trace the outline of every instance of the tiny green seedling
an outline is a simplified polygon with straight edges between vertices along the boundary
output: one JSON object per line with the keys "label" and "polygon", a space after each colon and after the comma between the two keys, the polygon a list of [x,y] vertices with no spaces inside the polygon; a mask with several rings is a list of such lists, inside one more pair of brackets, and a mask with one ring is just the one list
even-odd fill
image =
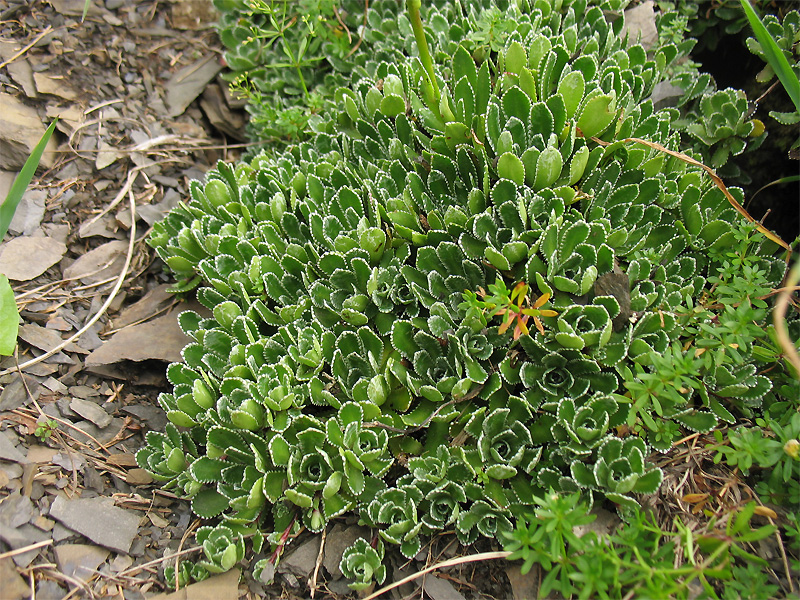
{"label": "tiny green seedling", "polygon": [[48,419],[43,422],[39,423],[34,433],[35,436],[41,440],[39,441],[45,442],[49,439],[53,432],[57,429],[58,423],[52,419]]}

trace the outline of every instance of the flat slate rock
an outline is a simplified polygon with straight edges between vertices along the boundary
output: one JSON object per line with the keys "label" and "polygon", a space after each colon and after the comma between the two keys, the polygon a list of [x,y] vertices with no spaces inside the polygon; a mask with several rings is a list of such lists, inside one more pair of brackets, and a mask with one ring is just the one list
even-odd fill
{"label": "flat slate rock", "polygon": [[103,428],[107,427],[112,421],[112,416],[107,413],[99,404],[91,401],[78,398],[73,398],[69,405],[70,409],[85,419],[89,420],[98,427]]}
{"label": "flat slate rock", "polygon": [[[0,168],[13,171],[21,169],[30,154],[45,132],[45,126],[41,117],[36,109],[28,106],[10,94],[0,93]],[[50,168],[54,165],[55,159],[56,142],[55,138],[51,138],[42,157],[40,162],[43,167]]]}
{"label": "flat slate rock", "polygon": [[9,437],[9,431],[0,433],[0,459],[13,462],[21,463],[25,463],[29,462],[19,449],[14,445]]}
{"label": "flat slate rock", "polygon": [[234,569],[223,574],[211,577],[203,581],[192,584],[172,593],[166,593],[151,597],[150,600],[237,600],[239,596],[238,589],[238,584],[241,573],[239,569]]}
{"label": "flat slate rock", "polygon": [[124,265],[129,244],[121,240],[115,240],[104,244],[84,254],[63,271],[64,278],[71,279],[79,279],[84,284],[96,283],[119,275]]}
{"label": "flat slate rock", "polygon": [[110,554],[108,550],[96,546],[81,544],[65,544],[54,547],[56,559],[60,572],[68,576],[85,582],[90,580],[99,566],[105,562]]}
{"label": "flat slate rock", "polygon": [[30,597],[30,588],[23,578],[18,573],[11,558],[8,557],[0,559],[0,587],[2,594],[3,600],[20,600]]}
{"label": "flat slate rock", "polygon": [[423,588],[425,595],[433,600],[465,600],[463,595],[458,592],[452,584],[448,581],[431,574],[424,578]]}
{"label": "flat slate rock", "polygon": [[303,581],[308,579],[315,567],[319,552],[321,541],[321,536],[313,536],[289,552],[280,562],[277,568],[278,573],[290,573]]}
{"label": "flat slate rock", "polygon": [[147,322],[123,328],[112,336],[100,347],[87,356],[85,362],[88,367],[112,364],[125,360],[139,362],[152,359],[168,362],[182,362],[181,350],[192,340],[181,331],[177,318],[179,311],[175,310],[166,315]]}
{"label": "flat slate rock", "polygon": [[35,278],[42,274],[49,268],[59,262],[68,249],[64,243],[49,237],[17,237],[0,246],[0,271],[13,281],[27,281]]}
{"label": "flat slate rock", "polygon": [[139,515],[130,511],[115,506],[112,499],[103,497],[89,498],[67,499],[62,496],[57,496],[50,509],[50,516],[58,520],[66,527],[83,535],[93,542],[111,550],[127,554],[130,550],[132,542],[138,531],[140,519]]}
{"label": "flat slate rock", "polygon": [[344,552],[347,548],[354,544],[359,537],[366,539],[370,539],[370,529],[354,525],[346,526],[338,522],[327,534],[324,552],[323,565],[334,579],[342,578],[342,573],[339,567],[340,562]]}

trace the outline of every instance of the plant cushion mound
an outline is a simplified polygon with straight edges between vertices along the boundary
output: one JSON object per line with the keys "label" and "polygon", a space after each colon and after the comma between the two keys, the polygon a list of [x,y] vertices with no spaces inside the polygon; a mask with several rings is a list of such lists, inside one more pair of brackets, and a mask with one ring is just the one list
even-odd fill
{"label": "plant cushion mound", "polygon": [[[736,349],[711,323],[714,301],[776,286],[784,273],[773,244],[752,229],[700,169],[659,150],[622,141],[633,135],[678,151],[675,109],[655,110],[648,96],[686,49],[668,43],[649,53],[619,37],[623,20],[607,21],[602,7],[578,0],[553,3],[536,0],[524,14],[516,8],[500,46],[480,29],[498,8],[472,9],[457,43],[438,33],[441,22],[429,13],[440,100],[432,103],[427,72],[417,57],[375,65],[373,74],[335,92],[337,100],[305,142],[231,166],[223,163],[191,187],[191,197],[155,226],[149,242],[176,274],[180,291],[193,288],[213,317],[185,312],[179,322],[192,341],[167,373],[173,390],[159,397],[171,423],[164,434],[150,434],[137,459],[142,467],[187,496],[201,517],[221,516],[225,531],[205,535],[207,572],[239,558],[239,536],[262,529],[275,546],[302,525],[317,533],[336,516],[352,511],[410,558],[426,537],[450,528],[465,545],[482,536],[503,539],[516,515],[549,490],[584,490],[589,500],[607,498],[622,508],[637,506],[636,495],[656,492],[663,475],[646,460],[651,448],[666,449],[687,429],[702,431],[775,397],[770,380],[755,373],[752,348],[762,329],[743,326],[766,319],[765,302],[720,319],[737,332]],[[380,549],[360,543],[347,554],[343,569],[365,587],[372,572],[381,581]],[[721,267],[731,249],[741,248],[752,271],[746,286]]]}

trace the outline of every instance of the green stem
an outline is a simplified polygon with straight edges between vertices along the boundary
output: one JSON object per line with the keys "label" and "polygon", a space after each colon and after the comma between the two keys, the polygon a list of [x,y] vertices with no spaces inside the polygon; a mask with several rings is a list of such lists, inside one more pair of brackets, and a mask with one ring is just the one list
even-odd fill
{"label": "green stem", "polygon": [[418,48],[419,53],[422,64],[425,70],[426,80],[430,88],[432,95],[431,101],[435,102],[434,107],[434,112],[439,113],[439,103],[441,95],[436,78],[432,61],[420,14],[422,0],[407,0],[406,5]]}

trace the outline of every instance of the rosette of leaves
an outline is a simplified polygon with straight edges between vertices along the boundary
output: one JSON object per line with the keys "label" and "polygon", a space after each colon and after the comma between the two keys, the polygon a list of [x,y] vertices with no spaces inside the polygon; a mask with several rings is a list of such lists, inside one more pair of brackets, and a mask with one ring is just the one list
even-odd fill
{"label": "rosette of leaves", "polygon": [[619,402],[612,396],[607,394],[597,393],[579,405],[571,398],[564,398],[558,405],[556,412],[556,418],[553,428],[556,439],[563,439],[562,448],[576,455],[583,456],[590,454],[592,450],[604,441],[606,435],[614,427],[622,424],[620,417],[625,415],[624,411],[620,410]]}
{"label": "rosette of leaves", "polygon": [[344,550],[339,567],[346,578],[353,580],[348,586],[355,591],[365,590],[375,583],[382,584],[386,577],[386,567],[383,563],[384,551],[384,544],[379,538],[374,546],[362,538],[358,538],[355,543]]}
{"label": "rosette of leaves", "polygon": [[638,504],[627,495],[632,492],[646,494],[654,493],[662,481],[663,473],[658,469],[652,468],[648,469],[645,463],[647,452],[646,443],[639,438],[631,437],[623,439],[609,436],[594,452],[596,458],[593,468],[582,462],[572,462],[571,471],[573,479],[580,488],[586,488],[601,492],[609,499],[623,506],[634,507]]}
{"label": "rosette of leaves", "polygon": [[229,570],[244,558],[245,550],[244,540],[241,534],[234,533],[230,528],[223,526],[210,527],[204,526],[198,529],[196,535],[196,542],[203,547],[204,558],[197,562],[197,566],[201,567],[210,573],[221,573]]}
{"label": "rosette of leaves", "polygon": [[726,165],[730,156],[740,155],[748,145],[745,138],[757,138],[757,142],[749,147],[752,151],[763,141],[764,125],[757,119],[748,119],[748,101],[743,91],[730,89],[715,91],[702,97],[697,104],[697,115],[692,114],[687,118],[686,133],[703,143],[698,147],[708,159],[708,165],[716,169]]}
{"label": "rosette of leaves", "polygon": [[577,295],[587,294],[592,287],[599,273],[609,272],[613,267],[613,250],[604,241],[597,246],[589,240],[606,240],[607,232],[602,232],[602,226],[599,222],[593,226],[582,220],[567,222],[560,216],[551,220],[541,237],[538,250],[544,257],[543,261],[535,254],[527,268],[529,272],[546,273],[545,278],[557,290]]}
{"label": "rosette of leaves", "polygon": [[174,565],[169,565],[164,568],[164,577],[168,584],[172,586],[183,587],[193,582],[198,582],[207,579],[210,575],[209,571],[198,564],[193,563],[189,561],[181,561],[177,571]]}
{"label": "rosette of leaves", "polygon": [[472,417],[464,430],[477,440],[477,448],[464,451],[465,461],[477,472],[481,472],[486,478],[498,480],[513,478],[518,472],[533,473],[541,455],[541,448],[535,448],[529,429],[523,424],[530,419],[530,414],[525,415],[521,409],[498,408],[485,415],[482,411]]}
{"label": "rosette of leaves", "polygon": [[419,519],[418,508],[423,499],[422,492],[416,487],[412,485],[403,485],[380,491],[361,513],[362,518],[368,525],[380,527],[379,533],[383,539],[399,546],[402,553],[408,558],[414,557],[419,551],[421,547],[420,534],[424,523]]}
{"label": "rosette of leaves", "polygon": [[439,446],[435,456],[415,457],[409,460],[409,475],[404,477],[422,492],[423,498],[419,506],[419,512],[427,534],[445,529],[447,526],[455,523],[467,502],[467,490],[473,478],[473,469],[462,460],[462,456],[456,452],[452,452],[445,446]]}
{"label": "rosette of leaves", "polygon": [[609,341],[612,331],[612,325],[611,316],[605,307],[601,305],[594,305],[584,306],[572,305],[560,313],[557,322],[558,333],[555,334],[555,339],[562,347],[580,350],[590,346],[602,347]]}
{"label": "rosette of leaves", "polygon": [[267,442],[262,438],[246,430],[237,430],[220,424],[208,429],[205,442],[206,454],[193,461],[189,470],[192,479],[205,487],[192,499],[192,510],[203,518],[212,518],[225,512],[224,518],[231,523],[250,523],[261,511],[269,498],[275,496],[273,479],[269,475],[275,468],[270,461]]}
{"label": "rosette of leaves", "polygon": [[513,529],[511,521],[512,514],[509,510],[483,500],[476,500],[470,505],[469,510],[460,512],[456,526],[456,535],[460,542],[465,545],[471,544],[480,536],[497,539],[501,539]]}
{"label": "rosette of leaves", "polygon": [[374,477],[382,477],[390,467],[393,461],[388,452],[388,435],[385,429],[364,427],[364,410],[361,405],[352,402],[342,405],[336,418],[327,420],[327,439],[337,448],[344,464],[345,480],[351,494],[358,495],[364,493],[365,483],[363,473],[366,468]]}
{"label": "rosette of leaves", "polygon": [[322,423],[315,418],[303,416],[294,422],[286,437],[276,437],[270,447],[272,454],[280,465],[285,465],[288,487],[283,493],[283,497],[296,506],[302,514],[304,524],[311,530],[317,532],[323,528],[328,519],[335,517],[353,506],[354,498],[353,489],[358,493],[364,492],[365,481],[362,470],[352,466],[346,471],[344,460],[328,440]]}
{"label": "rosette of leaves", "polygon": [[[774,14],[763,14],[762,23],[775,42],[777,46],[786,58],[789,65],[798,77],[800,77],[800,53],[798,53],[797,45],[800,40],[800,14],[796,9],[785,13],[781,18]],[[760,82],[768,82],[777,77],[763,48],[755,37],[747,37],[746,44],[750,52],[760,57],[766,64],[764,68],[755,78]],[[798,113],[776,113],[770,112],[770,116],[784,124],[797,123]]]}
{"label": "rosette of leaves", "polygon": [[164,433],[152,431],[147,432],[145,437],[146,445],[136,453],[136,461],[140,468],[147,470],[156,481],[163,482],[164,489],[177,488],[190,497],[198,492],[201,486],[189,477],[188,469],[191,463],[199,454],[197,446],[188,431],[180,431],[173,423],[167,423]]}
{"label": "rosette of leaves", "polygon": [[562,348],[551,350],[531,338],[522,337],[521,346],[527,360],[518,357],[507,357],[499,367],[504,380],[510,384],[522,384],[524,390],[523,395],[526,401],[533,409],[541,407],[549,410],[553,409],[561,399],[567,397],[578,400],[594,392],[610,393],[616,390],[618,383],[617,377],[613,373],[604,371],[598,363],[575,350]]}

